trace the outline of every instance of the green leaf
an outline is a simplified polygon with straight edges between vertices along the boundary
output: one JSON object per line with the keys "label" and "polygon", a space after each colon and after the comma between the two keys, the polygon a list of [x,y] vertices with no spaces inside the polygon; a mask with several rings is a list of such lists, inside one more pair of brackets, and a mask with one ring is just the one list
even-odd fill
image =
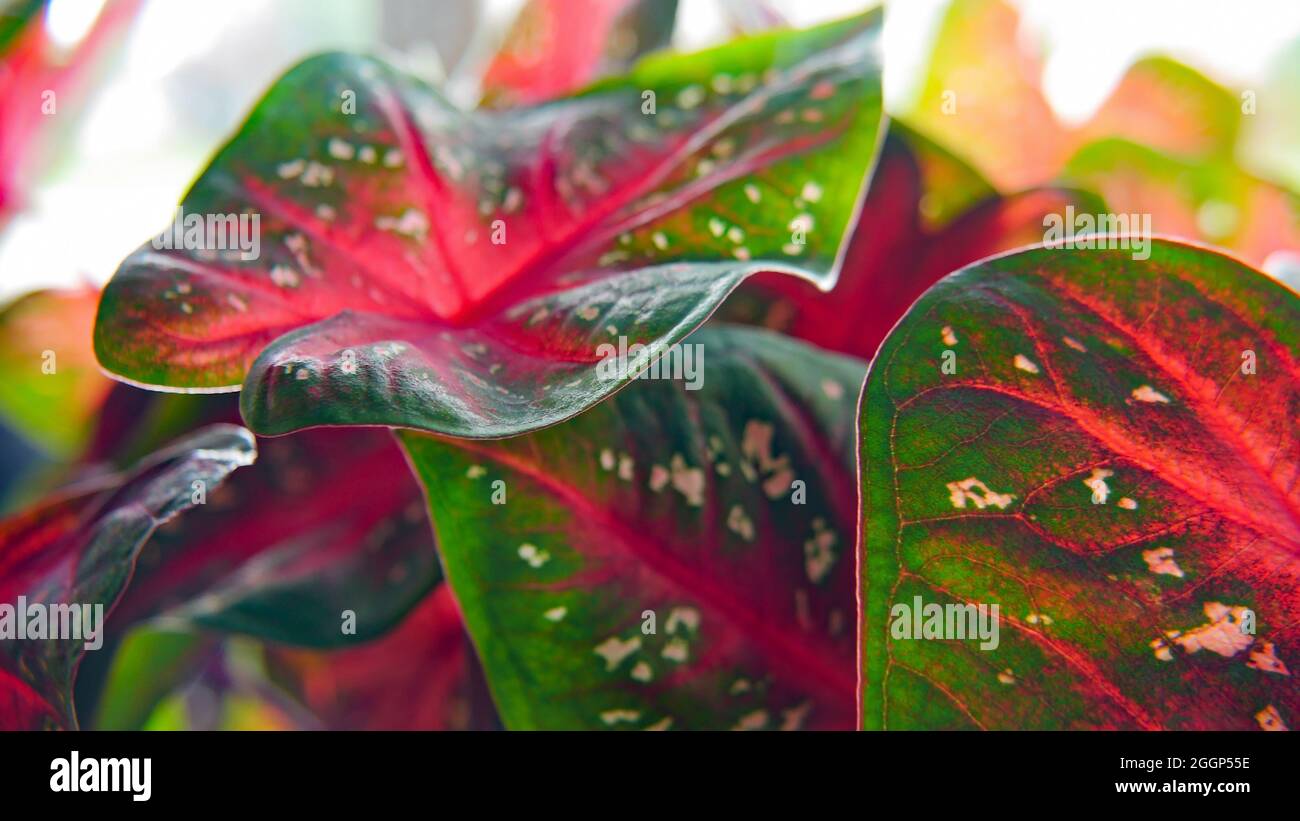
{"label": "green leaf", "polygon": [[853,722],[852,561],[855,386],[861,382],[864,365],[766,332],[740,328],[708,328],[690,337],[685,347],[702,363],[703,386],[686,381],[641,380],[574,420],[527,436],[492,442],[446,439],[409,431],[399,434],[426,489],[447,576],[474,639],[501,717],[509,728],[848,728]]}
{"label": "green leaf", "polygon": [[[1276,729],[1297,723],[1300,695],[1291,673],[1300,657],[1300,482],[1300,438],[1293,420],[1300,407],[1300,297],[1238,261],[1198,247],[1155,240],[1147,260],[1129,250],[1036,248],[979,262],[943,279],[914,305],[882,346],[865,383],[861,422],[861,708],[866,728],[1141,729]],[[927,605],[998,606],[998,641],[960,638],[953,628],[927,640],[907,635]]]}
{"label": "green leaf", "polygon": [[96,330],[96,352],[106,369],[137,384],[185,390],[242,390],[243,417],[258,433],[275,434],[318,425],[392,425],[476,438],[512,435],[562,421],[591,406],[627,381],[600,377],[601,343],[672,345],[697,327],[739,282],[758,269],[786,271],[829,288],[836,280],[847,234],[876,150],[880,121],[879,12],[811,29],[760,35],[701,53],[647,57],[629,76],[602,83],[576,97],[530,108],[468,114],[455,110],[431,89],[372,60],[335,54],[309,59],[277,83],[184,199],[188,215],[257,213],[261,229],[260,258],[246,261],[236,252],[143,249],[124,262],[103,295]]}
{"label": "green leaf", "polygon": [[130,631],[116,650],[102,691],[98,695],[94,713],[93,728],[101,730],[142,730],[151,716],[168,695],[197,674],[199,668],[215,651],[217,644],[215,638],[192,632],[162,630],[142,625]]}

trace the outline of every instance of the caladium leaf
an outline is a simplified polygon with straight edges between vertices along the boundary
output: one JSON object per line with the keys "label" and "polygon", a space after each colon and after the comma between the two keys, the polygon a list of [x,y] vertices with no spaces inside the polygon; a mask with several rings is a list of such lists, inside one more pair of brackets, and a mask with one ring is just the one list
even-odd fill
{"label": "caladium leaf", "polygon": [[[917,164],[919,174],[919,200],[917,205],[923,227],[933,233],[983,201],[993,197],[998,191],[972,167],[939,144],[927,138],[900,120],[890,119],[887,140],[892,141],[894,154],[905,153]],[[885,160],[882,152],[881,164]]]}
{"label": "caladium leaf", "polygon": [[[866,381],[861,408],[861,716],[865,728],[1004,728],[1281,729],[1298,721],[1300,694],[1292,674],[1300,655],[1300,484],[1300,437],[1294,421],[1300,400],[1300,297],[1234,259],[1201,248],[1159,240],[1140,261],[1127,250],[1036,248],[984,261],[945,278],[915,304],[882,346]],[[984,609],[981,638],[970,639],[979,607],[995,606],[1000,627],[992,636],[992,609]]]}
{"label": "caladium leaf", "polygon": [[[1043,241],[1045,215],[1062,214],[1071,206],[1083,213],[1099,213],[1103,207],[1097,198],[1080,191],[1061,188],[1033,189],[1004,197],[992,193],[941,228],[928,229],[926,216],[929,192],[923,163],[930,158],[930,168],[939,165],[935,147],[928,147],[923,155],[911,147],[913,138],[891,133],[887,138],[865,202],[859,227],[852,239],[840,281],[832,292],[824,293],[802,280],[760,273],[740,287],[719,312],[723,318],[763,325],[832,350],[870,359],[890,329],[924,291],[948,273],[987,255]],[[943,161],[940,180],[954,183],[957,190],[978,190],[978,177],[968,170],[964,182],[957,180],[959,164]]]}
{"label": "caladium leaf", "polygon": [[218,396],[158,393],[115,382],[98,409],[88,444],[81,455],[81,461],[91,466],[102,463],[121,467],[129,465],[171,440],[210,424],[239,422],[238,400],[230,396]]}
{"label": "caladium leaf", "polygon": [[497,53],[483,74],[482,85],[483,104],[498,107],[541,102],[570,93],[608,73],[627,67],[635,58],[668,44],[672,35],[678,0],[527,0]]}
{"label": "caladium leaf", "polygon": [[[75,727],[77,723],[71,693],[77,667],[87,645],[98,640],[82,632],[83,625],[103,639],[103,621],[130,580],[140,548],[158,526],[194,504],[197,492],[217,487],[232,470],[251,463],[256,455],[253,437],[245,429],[226,425],[206,429],[149,458],[127,476],[101,480],[94,487],[60,497],[0,523],[0,608],[0,632],[6,639],[0,643],[0,729]],[[52,616],[60,620],[61,629],[71,630],[77,613],[83,618],[75,623],[81,638],[48,639]],[[56,608],[78,604],[76,610]]]}
{"label": "caladium leaf", "polygon": [[399,435],[426,488],[446,573],[477,647],[502,720],[508,728],[845,728],[853,725],[853,571],[849,557],[853,520],[854,380],[861,380],[865,365],[756,329],[714,327],[701,330],[686,343],[707,376],[697,391],[680,381],[642,380],[563,426],[508,440],[481,442],[404,431]]}
{"label": "caladium leaf", "polygon": [[156,540],[161,562],[141,584],[141,594],[160,604],[159,618],[260,637],[299,646],[332,647],[353,645],[383,634],[401,620],[441,578],[438,558],[418,486],[388,432],[322,430],[262,443],[263,469],[235,478],[214,507]]}
{"label": "caladium leaf", "polygon": [[385,633],[407,615],[442,576],[419,486],[388,431],[322,429],[260,442],[258,463],[212,493],[204,507],[156,534],[142,554],[135,583],[114,615],[114,625],[153,619],[174,629],[193,627],[246,634],[298,646],[321,647],[351,646]]}
{"label": "caladium leaf", "polygon": [[499,725],[474,652],[450,589],[441,584],[395,629],[372,642],[352,648],[323,652],[271,646],[267,650],[267,669],[272,678],[296,696],[325,728],[355,730],[436,730],[497,729]]}
{"label": "caladium leaf", "polygon": [[603,342],[670,346],[695,329],[744,277],[758,270],[782,270],[831,287],[876,145],[880,121],[879,12],[803,31],[768,33],[695,55],[650,57],[624,78],[604,82],[580,96],[532,108],[465,114],[451,108],[434,91],[373,61],[336,54],[310,59],[278,82],[184,200],[186,214],[259,214],[261,230],[260,258],[246,261],[236,252],[143,249],[124,262],[103,295],[96,330],[96,352],[105,368],[127,380],[181,390],[243,389],[241,411],[252,429],[270,435],[316,425],[361,424],[410,427],[467,437],[498,437],[536,429],[580,413],[627,382],[600,375]]}

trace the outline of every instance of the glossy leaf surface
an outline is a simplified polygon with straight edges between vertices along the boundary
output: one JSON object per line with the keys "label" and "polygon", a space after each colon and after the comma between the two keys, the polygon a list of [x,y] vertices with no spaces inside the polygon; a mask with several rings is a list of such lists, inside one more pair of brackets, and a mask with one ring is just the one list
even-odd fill
{"label": "glossy leaf surface", "polygon": [[[49,613],[64,619],[52,606],[77,604],[92,608],[80,624],[95,629],[93,608],[100,607],[105,620],[131,578],[141,547],[157,527],[193,505],[197,488],[215,489],[233,469],[252,463],[256,453],[252,436],[244,429],[224,424],[203,430],[142,462],[130,475],[100,479],[94,486],[56,498],[0,523],[0,601],[9,611],[0,612],[0,629],[7,638],[0,645],[0,727],[10,730],[77,726],[71,694],[77,667],[90,639],[49,638]],[[40,613],[46,613],[43,636],[36,626]],[[19,621],[32,627],[21,631],[29,638],[19,639]],[[24,602],[31,617],[18,612]]]}
{"label": "glossy leaf surface", "polygon": [[853,515],[854,385],[861,382],[863,365],[763,331],[740,328],[707,328],[689,338],[703,349],[703,387],[687,391],[682,381],[641,380],[576,419],[546,431],[495,442],[442,439],[409,431],[400,436],[426,488],[447,575],[477,646],[501,717],[508,728],[676,729],[849,728],[853,722]]}
{"label": "glossy leaf surface", "polygon": [[209,504],[157,535],[143,554],[140,576],[115,617],[127,623],[151,617],[174,627],[200,627],[308,647],[353,646],[387,632],[426,596],[441,575],[421,492],[392,436],[386,431],[324,429],[261,441],[259,463],[238,475],[210,497]]}
{"label": "glossy leaf surface", "polygon": [[373,61],[335,54],[310,59],[278,82],[184,200],[188,214],[259,214],[261,256],[243,261],[238,252],[142,250],[124,263],[104,293],[96,329],[96,352],[107,370],[136,382],[184,390],[232,390],[243,384],[242,413],[252,429],[269,435],[326,424],[387,424],[471,437],[501,437],[558,422],[589,407],[625,382],[598,376],[599,346],[606,341],[669,345],[694,330],[744,277],[758,270],[783,270],[830,287],[836,279],[846,235],[875,152],[880,120],[878,12],[804,31],[767,33],[699,54],[650,57],[625,78],[605,82],[579,96],[532,108],[465,114],[450,107],[436,92]]}
{"label": "glossy leaf surface", "polygon": [[[214,492],[202,508],[158,533],[142,553],[136,580],[115,615],[118,624],[158,618],[175,630],[197,628],[240,633],[294,645],[329,647],[354,645],[379,635],[401,620],[441,576],[420,488],[388,431],[323,429],[261,441],[259,461]],[[161,394],[118,384],[102,407],[87,462],[121,464],[159,447],[161,441],[206,425],[239,418],[235,397]],[[355,629],[343,631],[341,613],[351,610]]]}

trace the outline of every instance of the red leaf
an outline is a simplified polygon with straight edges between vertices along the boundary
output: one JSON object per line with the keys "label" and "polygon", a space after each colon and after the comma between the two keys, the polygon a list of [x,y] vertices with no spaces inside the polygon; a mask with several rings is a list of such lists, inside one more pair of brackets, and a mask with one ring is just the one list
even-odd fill
{"label": "red leaf", "polygon": [[7,672],[0,680],[0,705],[10,705],[12,711],[0,712],[0,729],[77,726],[71,688],[87,642],[66,637],[17,639],[19,623],[27,620],[19,605],[77,604],[108,615],[132,576],[139,550],[156,528],[193,504],[195,483],[215,489],[233,469],[251,463],[256,452],[250,433],[234,426],[214,426],[198,433],[151,457],[126,476],[106,477],[0,523],[0,606],[8,610],[0,613],[0,669]]}
{"label": "red leaf", "polygon": [[[329,647],[355,644],[384,632],[403,617],[440,577],[436,550],[420,490],[399,447],[387,431],[360,429],[320,429],[259,442],[259,462],[240,472],[188,516],[157,533],[142,554],[138,576],[114,616],[117,626],[152,619],[242,633],[296,645]],[[161,446],[162,442],[206,425],[239,419],[235,397],[161,394],[118,384],[101,408],[92,446],[77,474],[91,477],[108,465],[125,465]],[[340,612],[351,609],[357,621],[354,633],[340,630]]]}
{"label": "red leaf", "polygon": [[504,43],[484,73],[482,81],[484,104],[501,107],[541,102],[575,91],[609,70],[626,66],[635,58],[667,42],[672,32],[677,0],[528,0],[508,33]]}
{"label": "red leaf", "polygon": [[449,587],[440,585],[395,629],[379,639],[352,649],[322,652],[273,647],[268,650],[268,664],[274,677],[299,697],[327,728],[365,730],[439,730],[488,729],[496,726],[494,711],[482,681],[482,674]]}
{"label": "red leaf", "polygon": [[[200,509],[157,534],[142,557],[139,577],[114,617],[122,625],[153,617],[297,645],[323,647],[353,645],[384,633],[406,615],[442,576],[419,485],[388,431],[323,429],[260,442],[258,464],[237,474]],[[343,632],[340,614],[346,610],[355,614],[355,631]]]}

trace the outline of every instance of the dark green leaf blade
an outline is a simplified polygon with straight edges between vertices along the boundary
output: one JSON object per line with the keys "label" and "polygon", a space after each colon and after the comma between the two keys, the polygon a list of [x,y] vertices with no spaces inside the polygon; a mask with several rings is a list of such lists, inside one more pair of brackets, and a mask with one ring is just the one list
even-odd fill
{"label": "dark green leaf blade", "polygon": [[681,381],[641,380],[574,420],[549,430],[498,442],[443,439],[410,431],[399,434],[426,487],[447,575],[479,652],[502,719],[510,728],[848,728],[853,722],[852,568],[854,407],[852,386],[861,380],[864,365],[760,330],[721,327],[702,330],[686,343],[702,345],[705,380],[700,390],[686,390]]}

